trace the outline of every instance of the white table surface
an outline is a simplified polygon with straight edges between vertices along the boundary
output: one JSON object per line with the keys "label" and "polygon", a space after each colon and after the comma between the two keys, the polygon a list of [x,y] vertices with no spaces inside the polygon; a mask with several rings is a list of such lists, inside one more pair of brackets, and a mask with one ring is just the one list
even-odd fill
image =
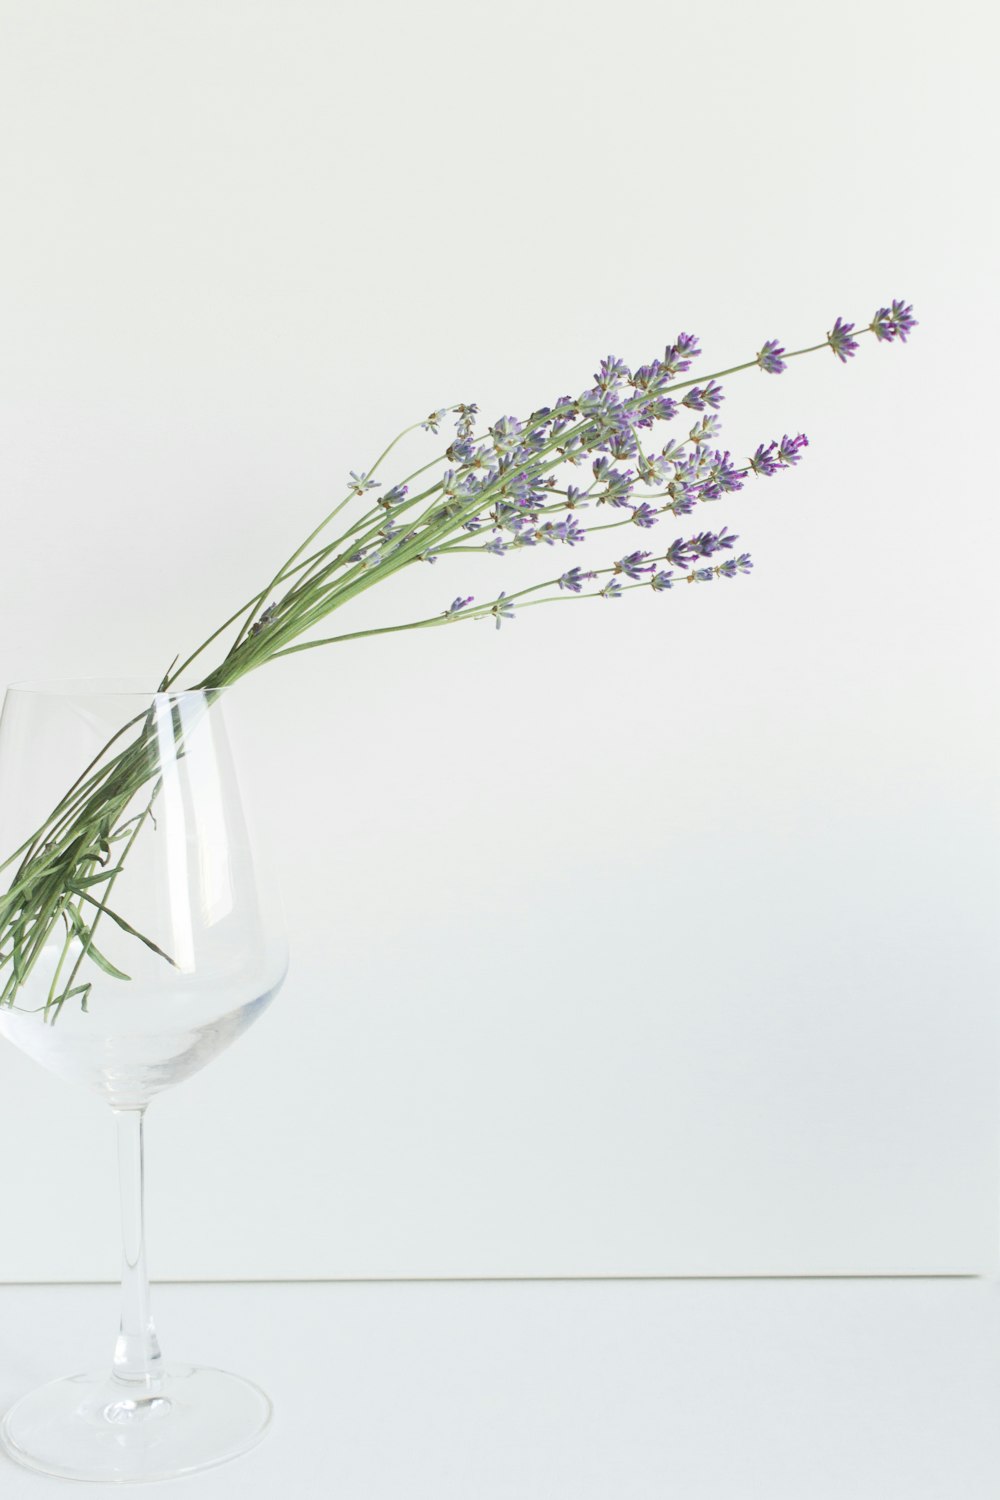
{"label": "white table surface", "polygon": [[[1000,1289],[993,1281],[968,1279],[172,1284],[155,1288],[154,1308],[166,1356],[236,1369],[266,1387],[276,1406],[274,1426],[257,1450],[228,1466],[156,1487],[155,1494],[213,1500],[312,1500],[693,1500],[995,1500],[1000,1494]],[[109,1353],[117,1315],[114,1287],[0,1286],[0,1406],[48,1378],[100,1364]],[[75,1492],[89,1497],[136,1492],[136,1487],[80,1485],[35,1475],[1,1458],[0,1495],[17,1499]]]}

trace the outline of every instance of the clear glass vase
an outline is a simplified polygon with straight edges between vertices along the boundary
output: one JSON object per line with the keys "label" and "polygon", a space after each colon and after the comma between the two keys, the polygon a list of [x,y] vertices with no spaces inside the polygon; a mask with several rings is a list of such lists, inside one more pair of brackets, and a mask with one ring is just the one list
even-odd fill
{"label": "clear glass vase", "polygon": [[143,1121],[152,1096],[197,1071],[246,1030],[273,998],[287,971],[287,947],[279,902],[253,851],[224,724],[222,694],[214,691],[144,692],[130,682],[88,682],[10,688],[0,718],[0,825],[7,891],[0,901],[0,1033],[48,1070],[100,1092],[114,1112],[118,1141],[123,1239],[121,1326],[108,1370],[58,1380],[26,1395],[5,1415],[0,1434],[10,1456],[30,1467],[63,1477],[116,1482],[166,1479],[209,1467],[240,1454],[260,1439],[270,1420],[270,1401],[255,1385],[225,1372],[164,1363],[150,1311],[143,1225]]}

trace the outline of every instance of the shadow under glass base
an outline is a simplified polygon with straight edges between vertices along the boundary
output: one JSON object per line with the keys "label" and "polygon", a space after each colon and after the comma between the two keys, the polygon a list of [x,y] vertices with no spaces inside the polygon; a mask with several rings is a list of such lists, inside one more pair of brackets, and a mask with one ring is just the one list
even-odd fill
{"label": "shadow under glass base", "polygon": [[153,1481],[177,1477],[221,1464],[247,1451],[262,1438],[273,1416],[270,1400],[258,1387],[238,1376],[210,1368],[170,1366],[157,1376],[155,1392],[129,1385],[105,1373],[64,1378],[38,1388],[20,1399],[7,1413],[0,1428],[0,1439],[9,1456],[28,1468],[64,1478],[112,1483]]}

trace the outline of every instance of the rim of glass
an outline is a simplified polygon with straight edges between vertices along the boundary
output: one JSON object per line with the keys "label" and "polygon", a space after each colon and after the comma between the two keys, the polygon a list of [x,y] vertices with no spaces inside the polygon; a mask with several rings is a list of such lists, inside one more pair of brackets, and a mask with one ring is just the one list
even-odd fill
{"label": "rim of glass", "polygon": [[6,692],[51,697],[76,697],[140,698],[146,701],[159,698],[175,699],[188,698],[203,698],[209,694],[220,695],[229,692],[228,686],[205,688],[170,688],[165,690],[149,686],[146,678],[120,677],[94,677],[74,679],[27,679],[7,684]]}

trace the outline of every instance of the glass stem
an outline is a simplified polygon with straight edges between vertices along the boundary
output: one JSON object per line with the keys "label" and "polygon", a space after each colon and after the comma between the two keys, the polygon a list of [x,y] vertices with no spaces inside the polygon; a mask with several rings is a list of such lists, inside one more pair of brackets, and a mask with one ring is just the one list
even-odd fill
{"label": "glass stem", "polygon": [[149,1285],[146,1265],[143,1200],[144,1191],[143,1140],[144,1107],[114,1109],[117,1127],[123,1253],[122,1274],[121,1323],[113,1357],[113,1374],[117,1379],[142,1388],[145,1393],[153,1393],[159,1384],[162,1358],[150,1309]]}

